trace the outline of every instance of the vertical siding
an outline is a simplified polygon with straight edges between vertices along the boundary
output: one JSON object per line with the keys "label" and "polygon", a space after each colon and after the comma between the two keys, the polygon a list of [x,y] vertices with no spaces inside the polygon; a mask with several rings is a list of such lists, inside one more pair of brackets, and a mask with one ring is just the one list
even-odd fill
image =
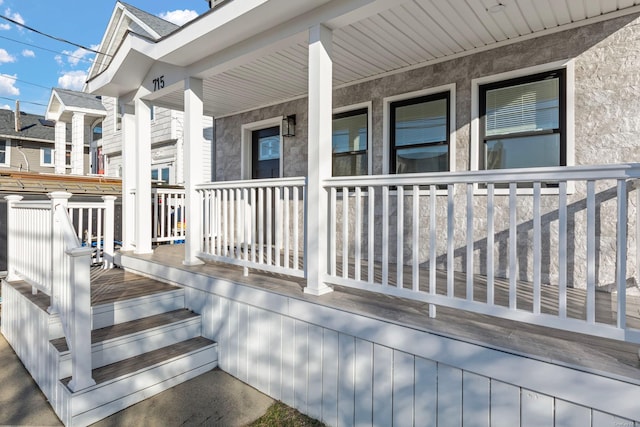
{"label": "vertical siding", "polygon": [[490,405],[490,380],[485,377],[468,372],[463,372],[463,393],[462,397],[463,403],[463,425],[469,427],[489,427],[490,415],[489,409]]}
{"label": "vertical siding", "polygon": [[274,398],[332,426],[458,426],[473,427],[554,426],[558,427],[591,426],[635,426],[634,422],[544,394],[421,357],[348,334],[305,322],[280,313],[203,292],[188,292],[189,307],[203,315],[202,334],[219,342],[219,364],[221,368]]}
{"label": "vertical siding", "polygon": [[335,331],[324,329],[323,334],[322,359],[322,415],[320,419],[325,423],[334,426],[338,424],[338,377],[340,359],[339,358],[339,334]]}
{"label": "vertical siding", "polygon": [[414,417],[416,425],[435,426],[437,422],[437,363],[420,357],[416,357],[415,364],[415,400]]}
{"label": "vertical siding", "polygon": [[389,426],[393,423],[392,414],[393,354],[393,349],[383,346],[374,344],[373,355],[373,399],[372,403],[373,413],[373,424],[381,426]]}

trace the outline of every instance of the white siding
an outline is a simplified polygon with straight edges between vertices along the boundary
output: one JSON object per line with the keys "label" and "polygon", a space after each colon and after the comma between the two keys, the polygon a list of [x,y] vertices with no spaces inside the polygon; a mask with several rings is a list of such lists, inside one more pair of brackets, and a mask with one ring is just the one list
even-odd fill
{"label": "white siding", "polygon": [[[219,343],[220,368],[275,398],[333,426],[353,425],[360,426],[558,426],[591,425],[596,426],[635,425],[629,418],[640,419],[640,408],[628,403],[640,395],[640,386],[439,336],[411,328],[334,309],[308,301],[192,274],[183,270],[177,271],[155,264],[154,271],[162,276],[171,272],[172,280],[193,287],[187,294],[187,307],[203,313],[203,334]],[[137,262],[123,256],[125,267],[134,268]]]}

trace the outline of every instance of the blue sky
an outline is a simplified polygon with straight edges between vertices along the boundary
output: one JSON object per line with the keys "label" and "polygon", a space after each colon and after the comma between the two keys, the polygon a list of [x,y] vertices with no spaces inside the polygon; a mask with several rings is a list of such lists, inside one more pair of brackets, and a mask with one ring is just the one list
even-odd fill
{"label": "blue sky", "polygon": [[[81,90],[94,55],[83,49],[51,39],[15,25],[4,19],[0,19],[0,108],[15,109],[15,100],[20,99],[20,110],[43,116],[53,87]],[[87,47],[97,49],[115,6],[116,0],[0,0],[0,14],[47,34]],[[126,3],[180,25],[209,10],[206,0],[127,0]]]}

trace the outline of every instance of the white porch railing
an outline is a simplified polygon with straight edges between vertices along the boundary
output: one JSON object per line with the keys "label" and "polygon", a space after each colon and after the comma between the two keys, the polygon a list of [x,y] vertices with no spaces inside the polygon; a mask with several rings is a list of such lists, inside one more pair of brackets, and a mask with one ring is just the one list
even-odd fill
{"label": "white porch railing", "polygon": [[249,268],[303,277],[305,257],[303,252],[306,211],[305,177],[291,178],[217,182],[198,186],[197,188],[203,213],[203,239],[198,257],[244,266],[246,274]]}
{"label": "white porch railing", "polygon": [[182,188],[162,188],[158,187],[151,190],[152,198],[152,242],[155,243],[181,241],[185,239],[185,190]]}
{"label": "white porch railing", "polygon": [[115,196],[102,196],[103,202],[69,202],[67,207],[70,219],[82,244],[93,249],[93,262],[96,264],[101,263],[105,269],[113,267],[114,244],[114,231],[115,215],[114,208]]}
{"label": "white porch railing", "polygon": [[[640,164],[484,171],[454,173],[348,177],[327,179],[324,184],[329,200],[329,271],[325,282],[424,301],[429,303],[561,329],[640,343],[640,330],[627,325],[626,289],[628,268],[635,271],[636,279],[640,271],[640,212],[629,214],[628,195],[636,197],[635,207],[640,206],[640,190],[636,189]],[[610,318],[604,318],[596,311],[596,291],[599,286],[614,289]],[[575,308],[571,299],[574,288],[583,288],[583,306]],[[634,232],[636,243],[628,248],[628,231]],[[430,305],[430,315],[435,317],[435,307]]]}
{"label": "white porch railing", "polygon": [[50,314],[58,313],[68,342],[72,361],[72,379],[68,387],[73,391],[80,390],[95,384],[91,376],[91,311],[90,268],[93,249],[81,243],[69,213],[77,208],[68,206],[71,193],[55,192],[49,194],[51,201],[21,201],[22,196],[7,196],[8,206],[8,280],[24,280],[32,286],[35,294],[38,289],[51,297]]}

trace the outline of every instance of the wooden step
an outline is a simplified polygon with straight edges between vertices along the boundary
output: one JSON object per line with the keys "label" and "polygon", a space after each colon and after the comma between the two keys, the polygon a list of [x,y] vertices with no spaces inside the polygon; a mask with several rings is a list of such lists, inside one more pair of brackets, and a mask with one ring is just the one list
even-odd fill
{"label": "wooden step", "polygon": [[57,413],[62,414],[61,418],[66,425],[88,425],[174,386],[193,378],[216,367],[217,363],[217,343],[202,337],[196,337],[92,370],[96,385],[74,393],[67,388],[70,378],[63,379],[60,383],[61,397]]}
{"label": "wooden step", "polygon": [[184,302],[184,290],[181,288],[173,287],[169,290],[140,296],[127,299],[122,299],[108,302],[92,306],[93,322],[93,329],[99,329],[113,325],[180,309],[185,307]]}
{"label": "wooden step", "polygon": [[[143,318],[99,329],[92,331],[92,367],[97,368],[128,358],[182,341],[199,336],[201,332],[200,316],[186,309],[181,309]],[[59,379],[71,375],[71,356],[65,338],[59,338],[49,341],[58,352],[60,366]]]}

